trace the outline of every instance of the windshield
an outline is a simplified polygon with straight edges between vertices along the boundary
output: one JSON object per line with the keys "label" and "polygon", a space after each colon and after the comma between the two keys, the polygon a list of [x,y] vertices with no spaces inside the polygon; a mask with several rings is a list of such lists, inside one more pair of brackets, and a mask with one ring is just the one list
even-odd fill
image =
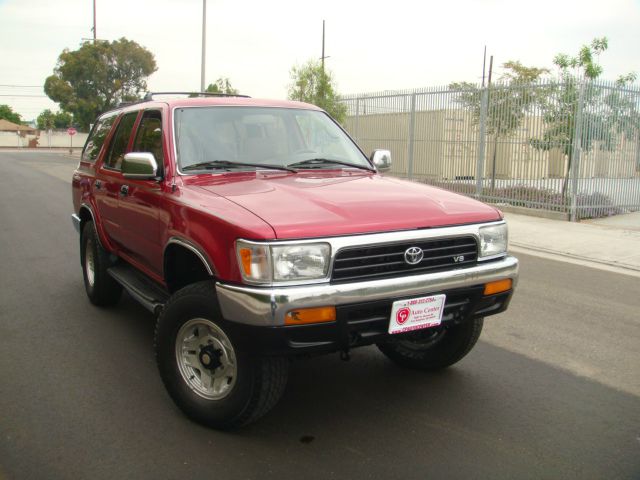
{"label": "windshield", "polygon": [[188,107],[175,109],[175,126],[177,157],[181,172],[196,173],[202,170],[230,170],[230,164],[238,164],[237,167],[247,169],[293,166],[297,168],[347,168],[352,165],[357,168],[372,168],[368,161],[351,140],[325,113],[319,111],[268,107],[239,107],[217,106],[213,107]]}

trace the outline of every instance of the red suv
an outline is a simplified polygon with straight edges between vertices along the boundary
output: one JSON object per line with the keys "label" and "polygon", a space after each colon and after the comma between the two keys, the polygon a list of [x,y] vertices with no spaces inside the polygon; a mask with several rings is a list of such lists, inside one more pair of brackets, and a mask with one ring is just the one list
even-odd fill
{"label": "red suv", "polygon": [[353,348],[373,344],[399,366],[428,370],[444,368],[460,360],[474,347],[486,317],[506,310],[517,279],[518,261],[507,254],[507,227],[499,211],[478,201],[428,186],[381,175],[391,165],[390,151],[375,150],[369,159],[338,124],[321,109],[304,103],[221,96],[161,99],[148,95],[144,101],[107,112],[98,118],[88,138],[72,183],[75,227],[80,234],[80,256],[87,296],[98,307],[117,304],[123,289],[157,316],[155,347],[160,375],[171,397],[191,419],[218,428],[230,428],[253,422],[274,406],[285,388],[289,363],[298,356],[340,352],[345,359]]}

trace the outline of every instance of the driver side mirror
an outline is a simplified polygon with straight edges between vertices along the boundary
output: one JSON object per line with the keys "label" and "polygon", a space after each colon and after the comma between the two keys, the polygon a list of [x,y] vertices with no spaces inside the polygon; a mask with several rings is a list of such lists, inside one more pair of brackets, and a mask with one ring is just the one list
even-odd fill
{"label": "driver side mirror", "polygon": [[146,180],[157,178],[158,166],[154,156],[152,153],[142,152],[132,152],[125,155],[121,166],[121,170],[123,177],[131,179]]}
{"label": "driver side mirror", "polygon": [[375,149],[370,158],[373,164],[379,172],[384,172],[390,170],[392,163],[391,156],[391,152],[388,150]]}

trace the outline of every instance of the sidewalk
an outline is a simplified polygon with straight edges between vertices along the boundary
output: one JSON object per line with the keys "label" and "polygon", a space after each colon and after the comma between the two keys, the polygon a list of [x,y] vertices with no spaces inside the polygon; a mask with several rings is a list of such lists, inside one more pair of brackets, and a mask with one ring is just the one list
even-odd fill
{"label": "sidewalk", "polygon": [[520,251],[564,257],[564,259],[601,267],[609,267],[640,276],[640,212],[630,214],[576,223],[546,219],[510,213],[504,214],[509,226],[509,237],[510,248],[516,252]]}

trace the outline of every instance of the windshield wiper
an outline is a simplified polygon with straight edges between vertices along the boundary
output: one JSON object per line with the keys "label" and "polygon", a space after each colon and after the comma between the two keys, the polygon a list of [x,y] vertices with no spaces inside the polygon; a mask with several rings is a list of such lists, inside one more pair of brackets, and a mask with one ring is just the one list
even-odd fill
{"label": "windshield wiper", "polygon": [[374,171],[372,168],[365,166],[342,161],[323,158],[314,158],[302,161],[293,163],[286,165],[289,167],[301,167],[314,168],[333,164],[346,166],[365,170],[370,171]]}
{"label": "windshield wiper", "polygon": [[183,171],[191,170],[210,169],[233,169],[239,167],[253,167],[267,169],[271,169],[287,171],[297,173],[297,170],[294,169],[287,166],[268,164],[251,163],[241,162],[235,162],[224,160],[212,160],[189,165],[182,167]]}

